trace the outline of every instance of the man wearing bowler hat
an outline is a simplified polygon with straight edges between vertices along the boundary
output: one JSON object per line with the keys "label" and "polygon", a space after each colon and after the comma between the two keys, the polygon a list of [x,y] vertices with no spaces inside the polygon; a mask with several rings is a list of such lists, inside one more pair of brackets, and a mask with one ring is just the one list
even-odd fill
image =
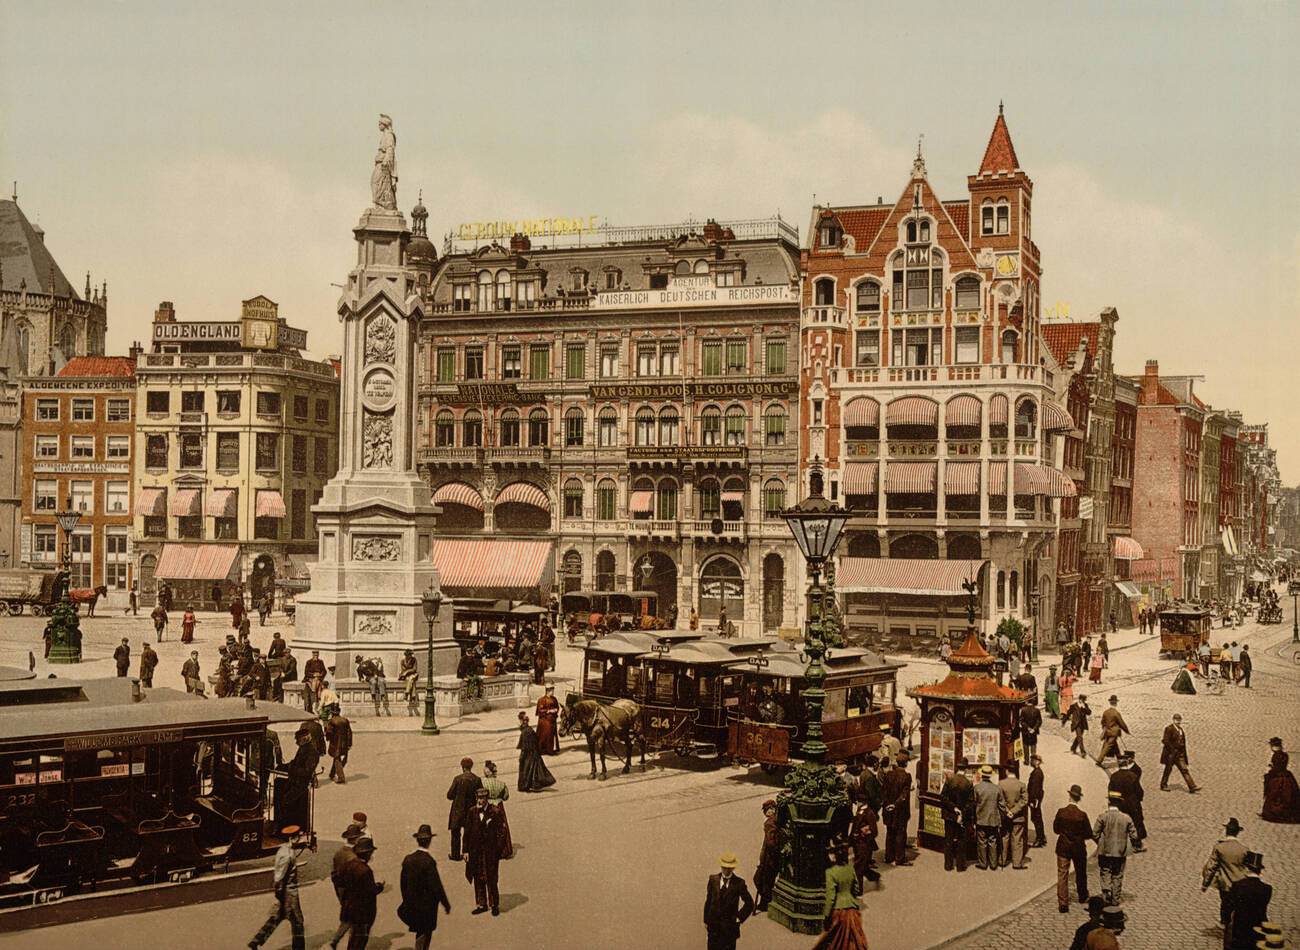
{"label": "man wearing bowler hat", "polygon": [[703,919],[708,935],[707,950],[735,950],[741,924],[753,913],[754,904],[746,883],[734,873],[737,863],[735,853],[727,852],[719,857],[720,873],[709,876],[703,915]]}
{"label": "man wearing bowler hat", "polygon": [[1232,886],[1246,876],[1245,859],[1248,851],[1239,839],[1242,828],[1235,817],[1230,817],[1224,826],[1224,834],[1216,843],[1203,869],[1202,880],[1202,893],[1212,885],[1218,890],[1220,901],[1220,922],[1226,928],[1230,918],[1228,899]]}
{"label": "man wearing bowler hat", "polygon": [[[376,881],[369,863],[376,849],[372,838],[362,835],[353,847],[356,856],[345,866],[340,876],[341,923],[350,926],[347,950],[366,950],[370,931],[377,915],[377,895],[384,890],[384,884]],[[330,946],[336,948],[341,935],[337,933]]]}
{"label": "man wearing bowler hat", "polygon": [[1075,783],[1068,790],[1069,803],[1056,813],[1053,829],[1057,837],[1055,852],[1057,860],[1057,890],[1058,908],[1061,913],[1069,912],[1069,875],[1072,864],[1075,869],[1077,899],[1083,903],[1089,901],[1089,889],[1086,869],[1087,859],[1086,843],[1092,838],[1092,826],[1087,814],[1078,807],[1083,795],[1081,787]]}
{"label": "man wearing bowler hat", "polygon": [[428,823],[419,826],[413,836],[417,845],[416,849],[405,857],[402,863],[400,885],[402,899],[397,911],[398,917],[415,935],[415,950],[428,950],[433,931],[436,930],[439,905],[449,914],[451,908],[430,848],[434,834]]}

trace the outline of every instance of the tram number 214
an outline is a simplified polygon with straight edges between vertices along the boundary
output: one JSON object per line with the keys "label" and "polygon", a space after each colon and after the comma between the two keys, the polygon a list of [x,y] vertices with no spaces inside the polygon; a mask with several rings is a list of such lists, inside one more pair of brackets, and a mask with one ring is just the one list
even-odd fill
{"label": "tram number 214", "polygon": [[659,730],[668,731],[675,727],[671,717],[661,716],[649,716],[649,728],[653,730]]}

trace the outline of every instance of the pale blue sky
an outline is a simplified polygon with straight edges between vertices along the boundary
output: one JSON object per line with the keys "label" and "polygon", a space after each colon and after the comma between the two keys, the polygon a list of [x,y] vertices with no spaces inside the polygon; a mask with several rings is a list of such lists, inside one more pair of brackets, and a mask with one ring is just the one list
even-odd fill
{"label": "pale blue sky", "polygon": [[1035,181],[1035,236],[1044,254],[1044,301],[1067,301],[1075,317],[1111,304],[1120,310],[1119,367],[1136,373],[1150,356],[1170,373],[1204,373],[1203,398],[1269,422],[1289,481],[1300,471],[1300,405],[1293,382],[1300,348],[1299,126],[1295,117],[1300,6],[1294,3],[1168,4],[969,4],[609,3],[77,3],[0,0],[0,181],[19,180],[19,204],[46,229],[53,254],[79,286],[87,269],[110,284],[110,349],[143,337],[157,300],[173,299],[182,318],[234,318],[240,299],[265,292],[323,355],[338,346],[334,290],[354,260],[350,229],[366,203],[377,112],[393,115],[398,135],[399,203],[408,210],[422,186],[437,236],[464,220],[595,213],[619,224],[782,214],[806,233],[811,197],[845,203],[895,197],[905,184],[917,135],[923,133],[930,178],[944,197],[962,197],[1002,100],[1021,163]]}

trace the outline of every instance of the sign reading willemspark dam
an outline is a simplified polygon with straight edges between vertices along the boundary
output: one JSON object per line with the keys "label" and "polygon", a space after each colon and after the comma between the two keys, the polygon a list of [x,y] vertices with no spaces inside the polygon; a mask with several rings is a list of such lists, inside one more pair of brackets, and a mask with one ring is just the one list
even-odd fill
{"label": "sign reading willemspark dam", "polygon": [[602,309],[652,309],[694,307],[727,306],[750,304],[798,303],[797,293],[788,285],[770,285],[772,286],[700,287],[671,287],[664,289],[601,292],[596,295],[595,307]]}

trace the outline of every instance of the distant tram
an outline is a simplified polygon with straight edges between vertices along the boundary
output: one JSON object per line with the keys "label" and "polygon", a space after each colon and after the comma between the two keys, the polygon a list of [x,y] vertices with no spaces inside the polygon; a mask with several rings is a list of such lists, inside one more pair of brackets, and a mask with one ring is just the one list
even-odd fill
{"label": "distant tram", "polygon": [[1180,655],[1196,652],[1201,644],[1209,642],[1213,624],[1213,614],[1208,608],[1189,605],[1181,605],[1162,609],[1158,615],[1160,627],[1160,653]]}

